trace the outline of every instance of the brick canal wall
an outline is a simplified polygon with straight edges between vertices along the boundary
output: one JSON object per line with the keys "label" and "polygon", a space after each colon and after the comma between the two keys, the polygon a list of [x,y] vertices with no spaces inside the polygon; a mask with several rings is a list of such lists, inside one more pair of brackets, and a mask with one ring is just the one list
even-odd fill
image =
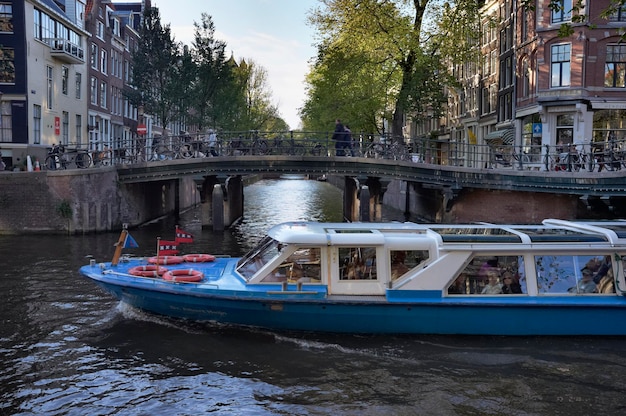
{"label": "brick canal wall", "polygon": [[606,201],[597,198],[587,202],[578,195],[572,195],[542,192],[528,192],[466,188],[462,189],[450,199],[446,199],[440,190],[425,187],[418,183],[411,183],[407,186],[405,181],[390,181],[384,196],[385,204],[404,211],[408,205],[411,217],[429,222],[452,223],[488,222],[500,224],[515,223],[537,224],[548,217],[567,220],[581,220],[588,219],[605,220],[626,217],[626,206],[621,199]]}
{"label": "brick canal wall", "polygon": [[[149,183],[121,184],[117,182],[117,170],[113,167],[82,170],[26,172],[0,172],[0,234],[37,233],[76,233],[118,231],[124,222],[132,227],[200,203],[200,196],[192,178]],[[497,223],[538,223],[547,218],[572,219],[609,219],[626,217],[626,203],[607,204],[596,201],[595,205],[585,204],[579,196],[548,193],[536,193],[464,188],[448,201],[439,189],[432,189],[417,183],[408,184],[403,181],[390,181],[383,199],[385,204],[404,211],[408,205],[411,220],[457,223],[482,221]],[[342,189],[344,177],[328,177],[329,182]]]}
{"label": "brick canal wall", "polygon": [[115,167],[83,170],[24,172],[4,172],[0,174],[0,234],[37,233],[80,233],[119,230],[123,223],[128,223],[131,227],[190,206],[198,202],[193,179],[189,179],[124,185],[117,182],[117,173]]}

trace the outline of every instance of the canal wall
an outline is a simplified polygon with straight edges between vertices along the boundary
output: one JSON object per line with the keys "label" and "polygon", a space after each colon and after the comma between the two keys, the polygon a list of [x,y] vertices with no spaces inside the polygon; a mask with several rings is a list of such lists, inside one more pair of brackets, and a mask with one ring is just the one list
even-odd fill
{"label": "canal wall", "polygon": [[146,183],[122,184],[117,181],[117,170],[113,167],[95,169],[79,170],[24,172],[4,172],[0,174],[0,234],[37,233],[82,233],[101,232],[121,229],[123,222],[132,227],[153,219],[176,212],[199,203],[199,198],[193,178]]}
{"label": "canal wall", "polygon": [[[140,183],[123,184],[118,181],[117,171],[113,166],[98,169],[55,171],[21,172],[0,172],[0,234],[41,233],[87,233],[119,230],[124,223],[134,227],[163,216],[174,214],[203,202],[194,179],[188,178]],[[523,192],[468,188],[447,192],[418,183],[394,180],[388,183],[383,196],[383,204],[408,213],[407,218],[414,221],[458,223],[476,222],[509,223],[538,223],[547,218],[574,219],[609,219],[626,217],[626,204],[599,198],[593,200],[574,195],[534,192]],[[344,176],[328,176],[328,181],[343,191],[345,183]],[[244,177],[244,185],[258,180],[261,176]]]}

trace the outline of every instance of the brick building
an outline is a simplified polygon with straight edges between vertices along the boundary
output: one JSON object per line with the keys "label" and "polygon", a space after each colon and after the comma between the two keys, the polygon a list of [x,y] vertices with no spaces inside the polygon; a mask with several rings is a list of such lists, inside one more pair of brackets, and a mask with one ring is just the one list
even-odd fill
{"label": "brick building", "polygon": [[[487,0],[481,7],[480,32],[475,41],[481,52],[480,62],[452,62],[451,68],[461,87],[448,88],[447,114],[440,119],[415,124],[406,129],[419,138],[431,139],[429,152],[437,155],[432,161],[436,163],[482,167],[492,154],[494,146],[507,147],[509,152],[522,152],[528,167],[543,168],[545,151],[558,146],[575,145],[578,152],[591,152],[597,150],[626,151],[626,43],[619,43],[626,26],[626,6],[606,18],[600,17],[610,4],[610,0],[583,1],[584,8],[572,12],[573,0],[561,0],[560,10],[551,10],[549,0],[535,0],[532,8],[524,8],[520,0]],[[574,34],[566,37],[559,36],[559,29],[565,24],[570,24]],[[583,21],[572,20],[572,13],[580,13]]]}

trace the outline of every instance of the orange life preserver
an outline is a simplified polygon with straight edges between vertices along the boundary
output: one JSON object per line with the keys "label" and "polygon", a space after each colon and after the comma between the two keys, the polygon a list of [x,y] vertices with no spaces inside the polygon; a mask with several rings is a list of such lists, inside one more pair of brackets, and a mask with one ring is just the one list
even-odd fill
{"label": "orange life preserver", "polygon": [[156,277],[161,276],[169,270],[164,267],[156,265],[143,265],[141,266],[135,266],[128,270],[128,273],[134,276],[147,277]]}
{"label": "orange life preserver", "polygon": [[166,265],[169,264],[179,264],[183,262],[184,261],[182,257],[178,256],[155,256],[148,259],[148,262],[152,264]]}
{"label": "orange life preserver", "polygon": [[200,282],[203,278],[203,273],[197,270],[191,269],[178,269],[176,270],[167,271],[163,276],[163,279],[166,280],[176,282]]}
{"label": "orange life preserver", "polygon": [[207,254],[187,254],[182,256],[184,260],[184,261],[189,262],[195,263],[200,262],[211,262],[215,260],[215,256]]}

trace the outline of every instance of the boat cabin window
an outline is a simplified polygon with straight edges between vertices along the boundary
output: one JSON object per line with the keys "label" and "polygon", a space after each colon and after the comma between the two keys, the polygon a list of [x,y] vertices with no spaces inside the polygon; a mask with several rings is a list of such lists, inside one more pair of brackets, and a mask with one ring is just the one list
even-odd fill
{"label": "boat cabin window", "polygon": [[339,247],[338,252],[340,264],[340,273],[339,280],[377,280],[376,259],[376,247]]}
{"label": "boat cabin window", "polygon": [[535,257],[537,275],[538,293],[543,294],[582,294],[605,293],[615,293],[614,279],[611,256],[598,255],[594,256],[586,255],[543,255]]}
{"label": "boat cabin window", "polygon": [[259,270],[272,259],[279,254],[283,246],[277,241],[266,235],[257,246],[240,259],[237,266],[237,270],[247,281]]}
{"label": "boat cabin window", "polygon": [[390,274],[392,282],[410,270],[429,259],[429,252],[426,250],[390,250],[390,258],[391,272]]}
{"label": "boat cabin window", "polygon": [[261,282],[285,282],[320,283],[321,279],[320,248],[302,248],[295,251],[276,268],[261,279]]}
{"label": "boat cabin window", "polygon": [[509,294],[527,294],[526,277],[523,256],[482,255],[473,257],[469,263],[461,272],[451,284],[448,289],[448,294],[481,294],[486,295]]}

